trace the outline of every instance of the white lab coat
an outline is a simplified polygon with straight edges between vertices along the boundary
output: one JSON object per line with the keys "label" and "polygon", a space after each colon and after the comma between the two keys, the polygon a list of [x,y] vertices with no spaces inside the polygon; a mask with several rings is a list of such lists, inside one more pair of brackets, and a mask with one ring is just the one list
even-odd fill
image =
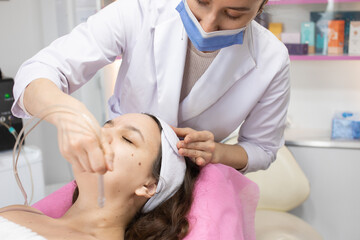
{"label": "white lab coat", "polygon": [[87,23],[81,24],[68,35],[57,40],[22,65],[15,79],[14,95],[16,101],[13,107],[13,113],[21,118],[27,116],[18,104],[19,97],[31,80],[39,78],[48,78],[66,93],[71,93],[88,81],[100,68],[114,61],[117,56],[122,55],[122,63],[116,83],[114,94],[108,102],[113,117],[121,114],[133,112],[146,112],[155,114],[174,126],[189,127],[199,130],[210,130],[215,136],[216,141],[221,141],[243,123],[239,133],[239,143],[247,152],[249,161],[247,171],[266,169],[275,158],[277,150],[283,143],[283,134],[289,97],[289,59],[287,51],[283,44],[267,30],[253,20],[246,30],[243,45],[235,45],[222,49],[204,74],[196,83],[187,97],[179,104],[188,39],[179,15],[175,8],[181,0],[118,0],[90,18]]}

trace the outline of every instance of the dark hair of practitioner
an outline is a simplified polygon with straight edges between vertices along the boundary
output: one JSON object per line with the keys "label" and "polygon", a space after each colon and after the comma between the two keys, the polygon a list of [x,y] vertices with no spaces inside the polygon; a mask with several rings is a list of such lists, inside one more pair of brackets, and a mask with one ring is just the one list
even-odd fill
{"label": "dark hair of practitioner", "polygon": [[[148,213],[144,213],[140,210],[129,224],[125,232],[125,240],[177,240],[182,239],[189,233],[189,223],[187,219],[187,215],[189,212],[193,199],[193,191],[195,183],[200,171],[200,168],[188,158],[185,157],[186,165],[187,166],[183,183],[175,194],[169,199]],[[161,167],[161,145],[157,159],[154,163],[153,170],[153,175],[158,181],[159,179]],[[78,188],[76,188],[73,195],[73,203],[75,202],[78,196],[79,192]],[[150,115],[158,125],[160,130],[162,129],[160,123],[155,116]]]}

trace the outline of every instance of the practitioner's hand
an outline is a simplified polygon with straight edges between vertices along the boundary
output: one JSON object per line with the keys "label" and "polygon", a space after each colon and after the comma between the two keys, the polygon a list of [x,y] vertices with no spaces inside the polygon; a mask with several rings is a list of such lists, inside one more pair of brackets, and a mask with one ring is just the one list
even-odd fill
{"label": "practitioner's hand", "polygon": [[[90,172],[102,174],[109,170],[113,170],[113,152],[110,146],[109,142],[105,133],[91,113],[86,108],[84,105],[80,104],[75,109],[82,115],[63,112],[52,115],[50,121],[57,127],[59,147],[61,153],[65,159],[71,163],[74,170]],[[97,132],[101,132],[100,139]],[[61,108],[58,110],[65,109],[66,108]]]}
{"label": "practitioner's hand", "polygon": [[[71,96],[61,91],[50,79],[41,78],[33,81],[27,86],[24,92],[24,106],[31,115],[38,117],[43,118],[57,127],[59,148],[62,155],[71,163],[74,170],[81,171],[96,172],[102,174],[112,169],[111,164],[113,153],[104,135],[99,139],[87,122],[91,122],[95,129],[101,129],[96,120],[83,104],[78,100]],[[75,113],[70,113],[66,111],[70,107]],[[58,112],[54,113],[55,109]],[[86,117],[82,117],[84,114]]]}
{"label": "practitioner's hand", "polygon": [[217,161],[215,156],[216,148],[216,144],[214,141],[214,136],[211,132],[207,131],[197,131],[193,129],[189,128],[178,128],[172,127],[175,132],[179,138],[184,138],[176,144],[180,155],[188,157],[193,160],[196,164],[200,166],[204,166],[209,163],[216,163]]}

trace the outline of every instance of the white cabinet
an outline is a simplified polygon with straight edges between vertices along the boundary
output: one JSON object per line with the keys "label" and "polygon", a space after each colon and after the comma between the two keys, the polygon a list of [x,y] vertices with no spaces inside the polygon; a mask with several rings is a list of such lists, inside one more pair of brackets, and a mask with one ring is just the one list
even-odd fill
{"label": "white cabinet", "polygon": [[[42,153],[40,149],[34,146],[25,146],[22,151],[18,161],[18,173],[20,178],[28,197],[28,201],[30,204],[38,201],[45,196],[44,191],[45,186],[44,183],[44,178],[42,162]],[[16,204],[24,204],[24,198],[16,182],[14,175],[13,168],[13,164],[12,151],[1,151],[0,156],[0,207]],[[33,190],[32,187],[31,180],[33,183]],[[29,166],[31,167],[29,170]]]}
{"label": "white cabinet", "polygon": [[318,148],[295,146],[289,146],[289,149],[292,153],[309,180],[311,189],[309,197],[302,205],[292,211],[292,213],[303,219],[315,228],[322,236],[324,240],[356,240],[360,239],[360,230],[359,226],[360,220],[360,193],[359,189],[360,181],[360,176],[359,172],[360,166],[360,149]]}

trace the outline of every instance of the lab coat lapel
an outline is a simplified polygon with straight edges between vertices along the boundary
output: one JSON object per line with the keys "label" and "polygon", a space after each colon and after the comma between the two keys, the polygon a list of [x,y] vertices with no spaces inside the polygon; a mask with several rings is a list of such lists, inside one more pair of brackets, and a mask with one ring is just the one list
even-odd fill
{"label": "lab coat lapel", "polygon": [[158,112],[161,118],[169,123],[177,126],[178,122],[178,118],[179,102],[184,68],[187,45],[187,36],[179,16],[177,16],[167,21],[160,24],[155,27],[154,40],[154,53],[156,73],[157,83],[158,105]]}
{"label": "lab coat lapel", "polygon": [[207,70],[196,83],[187,97],[183,101],[180,106],[179,113],[179,123],[186,121],[200,114],[216,102],[233,86],[235,82],[239,80],[256,66],[255,62],[249,51],[248,41],[244,41],[243,45],[234,45],[221,50]]}

